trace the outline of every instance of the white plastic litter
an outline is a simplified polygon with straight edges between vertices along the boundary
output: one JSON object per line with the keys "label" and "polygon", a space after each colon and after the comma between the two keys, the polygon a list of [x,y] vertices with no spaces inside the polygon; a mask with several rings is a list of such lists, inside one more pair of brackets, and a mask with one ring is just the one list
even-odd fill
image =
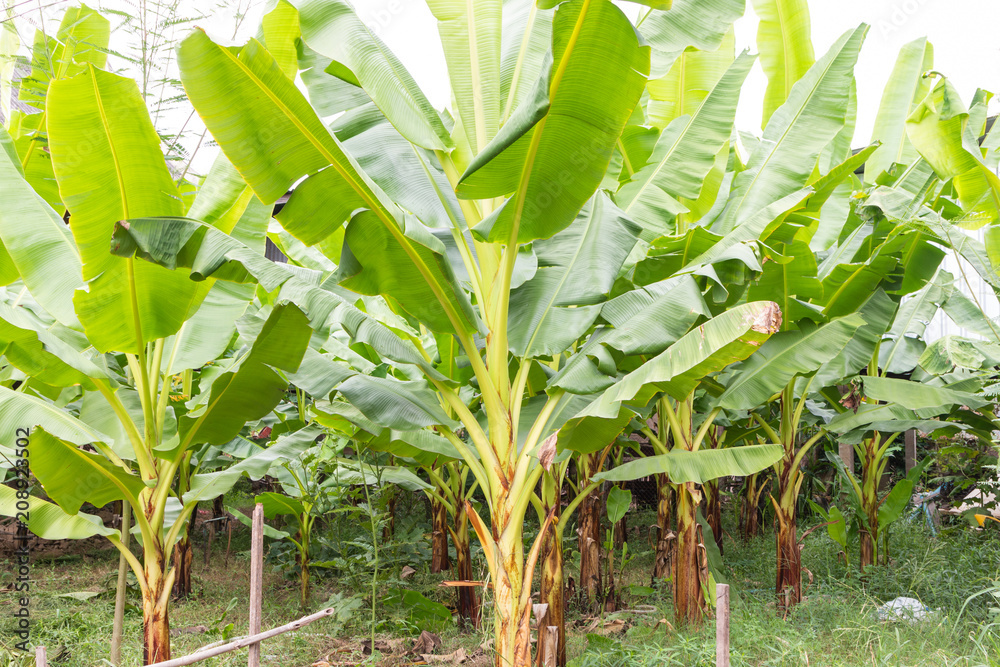
{"label": "white plastic litter", "polygon": [[911,622],[923,620],[932,614],[933,610],[916,599],[907,597],[899,597],[882,605],[877,610],[879,621],[893,620],[891,621],[907,621]]}

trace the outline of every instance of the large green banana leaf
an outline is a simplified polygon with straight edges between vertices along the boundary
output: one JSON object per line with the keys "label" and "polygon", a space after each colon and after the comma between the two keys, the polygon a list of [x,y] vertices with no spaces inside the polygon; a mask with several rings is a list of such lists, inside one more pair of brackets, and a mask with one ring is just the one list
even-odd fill
{"label": "large green banana leaf", "polygon": [[601,312],[600,304],[610,290],[626,258],[636,243],[639,230],[603,193],[598,193],[584,208],[573,223],[550,239],[539,241],[534,244],[539,266],[535,276],[510,293],[508,338],[511,351],[518,357],[551,356],[564,351],[589,329]]}
{"label": "large green banana leaf", "polygon": [[257,283],[267,292],[279,291],[278,302],[296,302],[306,313],[313,328],[322,329],[332,311],[344,302],[340,297],[320,286],[325,277],[323,273],[272,262],[237,239],[199,221],[184,218],[130,220],[116,226],[113,237],[112,252],[124,257],[136,256],[171,269],[179,268],[190,269],[190,279],[198,281],[211,277],[236,283]]}
{"label": "large green banana leaf", "polygon": [[317,243],[334,233],[339,225],[351,219],[345,238],[345,255],[340,260],[341,280],[347,287],[364,294],[391,294],[405,309],[435,330],[472,332],[478,328],[470,303],[454,278],[442,244],[418,222],[406,216],[366,174],[323,125],[300,91],[283,75],[272,57],[254,40],[238,51],[213,44],[203,32],[195,31],[179,47],[178,60],[186,90],[224,152],[264,203],[273,202],[304,175],[316,174],[297,187],[292,199],[304,199],[323,215],[303,216],[288,231],[308,244]]}
{"label": "large green banana leaf", "polygon": [[[452,188],[433,153],[410,144],[385,118],[374,105],[368,104],[345,114],[330,125],[335,135],[368,176],[398,205],[412,213],[429,227],[446,229],[452,227],[464,228],[460,206]],[[282,223],[300,201],[294,196],[276,217]],[[309,202],[303,199],[303,215],[317,215]]]}
{"label": "large green banana leaf", "polygon": [[667,474],[671,482],[677,484],[691,482],[699,484],[726,476],[748,476],[771,466],[783,457],[783,446],[776,444],[764,444],[718,449],[691,451],[676,449],[664,454],[636,459],[594,476],[594,481],[628,481],[659,474]]}
{"label": "large green banana leaf", "polygon": [[[6,251],[12,266],[38,303],[64,325],[73,326],[78,323],[73,304],[73,292],[83,284],[80,256],[60,216],[42,199],[25,179],[17,155],[5,150],[0,152],[0,200],[4,201],[0,209],[0,243]],[[9,147],[11,138],[0,126],[0,142]]]}
{"label": "large green banana leaf", "polygon": [[794,84],[803,77],[816,60],[811,39],[811,27],[807,0],[752,0],[753,7],[760,20],[758,27],[757,42],[763,68],[769,82],[764,97],[762,127],[766,127],[772,115],[790,96]]}
{"label": "large green banana leaf", "polygon": [[457,428],[459,424],[444,412],[436,395],[425,380],[402,381],[387,377],[383,378],[358,374],[340,384],[337,390],[370,420],[382,427],[403,431],[414,430],[429,426],[442,425]]}
{"label": "large green banana leaf", "polygon": [[608,419],[593,417],[580,417],[569,420],[559,430],[557,442],[558,451],[568,450],[585,454],[591,453],[602,450],[615,440],[625,429],[634,417],[634,413],[626,408],[622,407],[618,416],[612,419]]}
{"label": "large green banana leaf", "polygon": [[882,144],[865,164],[865,181],[872,184],[882,172],[886,171],[895,163],[909,165],[919,156],[906,136],[905,121],[913,109],[929,93],[930,83],[923,75],[933,68],[933,47],[924,36],[904,45],[900,51],[883,93],[872,133],[871,144],[877,141]]}
{"label": "large green banana leaf", "polygon": [[735,34],[730,28],[716,49],[708,50],[686,49],[676,57],[666,74],[651,79],[647,85],[649,97],[646,107],[648,121],[653,127],[664,128],[682,115],[693,115],[733,62],[735,55]]}
{"label": "large green banana leaf", "polygon": [[182,275],[147,263],[135,263],[109,254],[109,240],[116,222],[130,217],[181,215],[182,203],[159,147],[159,141],[135,82],[91,67],[75,78],[54,81],[50,87],[48,121],[49,145],[62,199],[71,214],[70,224],[83,264],[83,279],[88,282],[86,291],[77,291],[74,296],[76,312],[88,338],[99,351],[137,352],[148,341],[174,334],[199,305],[209,285],[197,286]]}
{"label": "large green banana leaf", "polygon": [[[244,314],[256,288],[249,284],[242,285],[221,281],[212,284],[203,302],[192,318],[185,322],[175,337],[167,339],[164,348],[169,351],[167,374],[176,373],[186,369],[200,368],[207,362],[222,356],[233,335],[236,320]],[[201,186],[188,212],[189,216],[207,223],[239,240],[258,253],[264,254],[265,234],[270,218],[269,208],[260,202],[226,158],[219,155]]]}
{"label": "large green banana leaf", "polygon": [[500,62],[501,54],[502,0],[428,0],[427,4],[438,21],[438,28],[447,63],[452,92],[457,106],[458,115],[473,154],[478,153],[495,136],[500,124],[501,107],[500,92]]}
{"label": "large green banana leaf", "polygon": [[212,382],[210,391],[203,392],[204,401],[181,419],[179,427],[181,437],[190,442],[221,444],[234,438],[246,422],[265,417],[285,395],[289,384],[276,370],[294,372],[299,366],[311,336],[308,319],[300,309],[285,303],[274,308],[248,351],[244,353],[221,375]]}
{"label": "large green banana leaf", "polygon": [[290,4],[284,0],[278,0],[270,11],[264,14],[258,32],[258,39],[272,55],[285,75],[294,80],[299,70],[297,42],[300,36],[299,16],[297,10]]}
{"label": "large green banana leaf", "polygon": [[39,481],[49,497],[69,514],[76,514],[85,501],[101,507],[114,500],[130,500],[133,504],[137,503],[138,495],[146,486],[140,477],[112,463],[103,456],[82,451],[76,444],[53,436],[42,427],[32,429],[29,448],[32,472]]}
{"label": "large green banana leaf", "polygon": [[[105,526],[99,517],[83,513],[68,514],[57,505],[33,496],[27,499],[28,505],[26,526],[31,533],[48,540],[83,539],[97,535],[110,536],[118,533],[115,529]],[[16,491],[11,487],[0,485],[0,516],[16,516],[19,511],[17,507],[18,500]]]}
{"label": "large green banana leaf", "polygon": [[856,413],[849,410],[834,417],[827,426],[828,430],[838,433],[840,441],[851,444],[858,444],[866,433],[877,432],[897,433],[912,429],[930,433],[940,430],[966,430],[968,426],[959,423],[921,418],[919,414],[900,405],[890,404],[862,404]]}
{"label": "large green banana leaf", "polygon": [[780,248],[784,258],[764,263],[760,276],[749,288],[747,297],[751,300],[768,300],[776,302],[781,306],[784,320],[787,326],[801,318],[803,306],[796,300],[813,300],[822,301],[824,287],[817,276],[816,256],[804,241],[795,241]]}
{"label": "large green banana leaf", "polygon": [[746,169],[735,177],[728,202],[713,224],[713,232],[724,234],[744,223],[764,207],[805,186],[814,172],[819,154],[843,128],[855,63],[868,26],[863,25],[840,37],[825,55],[816,62],[792,87],[786,99],[769,119],[760,142],[751,154]]}
{"label": "large green banana leaf", "polygon": [[841,352],[851,339],[856,330],[865,323],[859,314],[854,314],[837,319],[808,331],[799,330],[782,332],[774,335],[764,343],[758,351],[732,370],[732,376],[718,402],[721,407],[735,410],[752,409],[766,403],[771,396],[780,391],[793,377],[812,373],[819,369],[824,362]]}
{"label": "large green banana leaf", "polygon": [[303,452],[316,444],[316,439],[322,435],[322,430],[315,426],[310,426],[280,438],[272,445],[222,470],[196,474],[191,477],[189,489],[183,496],[185,506],[216,497],[228,491],[244,475],[254,480],[261,478],[281,462],[294,459]]}
{"label": "large green banana leaf", "polygon": [[298,39],[296,43],[298,58],[299,77],[305,86],[310,103],[322,117],[332,117],[348,110],[355,109],[367,104],[372,104],[372,100],[362,88],[341,79],[326,71],[333,61],[319,54]]}
{"label": "large green banana leaf", "polygon": [[1000,345],[984,340],[967,339],[956,336],[944,336],[929,344],[919,360],[920,367],[929,373],[936,375],[945,374],[957,368],[977,371],[995,367],[1000,365]]}
{"label": "large green banana leaf", "polygon": [[0,427],[6,433],[13,434],[19,428],[33,429],[37,426],[43,426],[48,432],[56,437],[76,444],[105,443],[110,441],[106,435],[92,428],[53,404],[24,392],[16,391],[0,386]]}
{"label": "large green banana leaf", "polygon": [[51,81],[77,76],[90,64],[101,70],[106,64],[110,34],[110,22],[98,12],[84,5],[66,9],[55,36],[47,35],[41,30],[37,31],[32,51],[31,73],[19,82],[18,99],[42,112],[28,115],[18,112],[15,117],[7,115],[12,121],[11,128],[15,135],[19,161],[27,180],[35,190],[50,206],[62,212],[61,200],[47,143],[47,92]]}
{"label": "large green banana leaf", "polygon": [[363,88],[391,122],[410,142],[428,149],[445,150],[451,147],[451,140],[441,119],[403,64],[357,15],[349,3],[343,0],[293,0],[292,4],[298,9],[303,43],[312,49],[334,61],[327,71]]}
{"label": "large green banana leaf", "polygon": [[943,78],[927,94],[906,119],[906,132],[909,139],[923,158],[932,166],[939,177],[944,180],[951,179],[963,208],[962,223],[975,227],[1000,221],[1000,178],[983,162],[982,153],[977,141],[979,130],[972,127],[969,112],[949,80]]}
{"label": "large green banana leaf", "polygon": [[[553,61],[547,80],[548,111],[543,115],[534,114],[521,124],[508,123],[500,134],[475,159],[461,179],[457,194],[479,198],[512,195],[496,212],[475,227],[475,233],[488,241],[504,241],[513,238],[518,244],[549,237],[568,226],[599,185],[610,162],[612,151],[642,92],[649,69],[649,49],[640,45],[634,28],[621,11],[608,0],[571,0],[560,5],[553,20],[552,45]],[[510,150],[518,158],[503,157]],[[614,50],[605,47],[614,43]]]}
{"label": "large green banana leaf", "polygon": [[664,233],[664,221],[686,209],[676,200],[680,198],[698,199],[706,177],[715,163],[716,155],[729,140],[732,132],[740,89],[755,59],[744,52],[728,69],[693,115],[679,117],[663,131],[648,161],[616,194],[615,199],[624,212],[645,227]]}
{"label": "large green banana leaf", "polygon": [[615,328],[601,339],[601,344],[619,351],[627,355],[643,355],[658,354],[675,342],[700,318],[709,316],[709,312],[696,282],[691,276],[681,275],[627,292],[607,302],[601,309],[601,318]]}
{"label": "large green banana leaf", "polygon": [[769,302],[753,302],[733,308],[693,330],[664,351],[618,381],[582,412],[581,416],[617,417],[621,403],[631,401],[642,394],[644,404],[651,396],[650,390],[662,391],[679,400],[684,398],[695,389],[703,378],[749,356],[766,340],[780,328],[781,314],[776,304]]}
{"label": "large green banana leaf", "polygon": [[[638,26],[640,33],[653,48],[652,77],[659,77],[685,53],[710,52],[718,50],[726,38],[734,21],[743,15],[745,10],[745,0],[676,0],[665,8],[659,8],[645,15]],[[730,60],[732,50],[730,46]]]}
{"label": "large green banana leaf", "polygon": [[451,443],[445,438],[434,433],[428,429],[423,429],[407,431],[399,431],[391,429],[384,429],[378,434],[373,436],[366,444],[373,449],[381,451],[387,451],[398,457],[414,459],[422,465],[429,465],[450,461],[461,460],[461,456]]}
{"label": "large green banana leaf", "polygon": [[856,374],[870,363],[873,353],[891,324],[898,305],[879,288],[855,310],[864,319],[865,324],[857,329],[851,339],[838,354],[829,359],[825,359],[813,377],[813,386],[817,389],[829,386]]}
{"label": "large green banana leaf", "polygon": [[503,22],[501,40],[500,85],[501,100],[503,105],[501,119],[503,124],[510,118],[512,113],[531,93],[545,63],[545,56],[551,42],[552,11],[539,8],[535,0],[503,0]]}
{"label": "large green banana leaf", "polygon": [[981,408],[991,403],[979,394],[972,392],[907,380],[881,377],[865,377],[863,381],[865,395],[876,400],[898,404],[910,410],[921,411],[931,409],[946,411],[955,406],[965,406],[975,409]]}
{"label": "large green banana leaf", "polygon": [[911,371],[917,364],[920,356],[927,347],[923,337],[926,328],[947,296],[945,289],[939,283],[930,283],[901,304],[892,325],[879,349],[879,365],[888,373],[905,373]]}
{"label": "large green banana leaf", "polygon": [[13,308],[5,303],[0,303],[0,352],[6,361],[30,377],[54,387],[81,385],[86,389],[94,389],[92,378],[109,379],[109,374],[101,361],[88,352],[90,345],[78,332],[56,326],[49,328],[28,310],[23,308]]}

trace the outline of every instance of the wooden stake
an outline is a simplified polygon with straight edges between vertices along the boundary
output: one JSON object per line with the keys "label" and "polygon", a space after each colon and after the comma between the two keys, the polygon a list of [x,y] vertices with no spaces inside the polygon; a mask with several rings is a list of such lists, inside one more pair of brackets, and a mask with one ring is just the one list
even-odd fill
{"label": "wooden stake", "polygon": [[730,629],[730,603],[729,586],[725,584],[716,584],[716,667],[730,667],[729,633]]}
{"label": "wooden stake", "polygon": [[[248,634],[252,636],[260,633],[261,623],[262,594],[263,549],[263,507],[261,503],[256,503],[252,517],[251,565],[250,588],[249,627]],[[248,667],[260,667],[260,642],[249,645],[249,652]]]}
{"label": "wooden stake", "polygon": [[[129,565],[124,553],[120,553],[116,591],[116,597],[113,621],[113,630],[110,653],[111,663],[116,666],[120,665],[121,653],[121,645],[123,630],[125,601],[127,586],[127,576]],[[124,549],[129,549],[131,516],[131,505],[126,501],[122,499],[121,532],[121,543]]]}
{"label": "wooden stake", "polygon": [[36,667],[47,667],[47,663],[46,648],[43,646],[36,646],[36,656],[35,661]]}
{"label": "wooden stake", "polygon": [[905,432],[905,450],[904,454],[905,462],[905,470],[907,475],[916,464],[916,430],[911,429]]}

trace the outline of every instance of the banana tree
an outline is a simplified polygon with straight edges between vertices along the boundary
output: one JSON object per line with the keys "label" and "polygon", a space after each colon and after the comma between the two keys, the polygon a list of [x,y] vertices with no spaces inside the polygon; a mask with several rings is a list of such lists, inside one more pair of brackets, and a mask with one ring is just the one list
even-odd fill
{"label": "banana tree", "polygon": [[[186,404],[172,404],[174,375],[198,367],[222,354],[253,293],[227,286],[216,291],[213,281],[198,285],[164,268],[110,254],[110,235],[115,223],[132,215],[195,215],[218,231],[260,246],[268,214],[231,167],[224,165],[214,172],[190,207],[184,204],[170,175],[135,82],[100,70],[89,62],[77,76],[50,81],[46,95],[48,147],[60,199],[70,213],[70,234],[59,216],[30,187],[11,150],[0,151],[5,206],[0,216],[0,237],[23,285],[20,297],[3,310],[4,357],[40,387],[78,387],[84,393],[80,415],[73,415],[37,395],[3,390],[7,411],[35,424],[32,442],[34,472],[55,505],[45,504],[32,528],[43,537],[58,533],[85,501],[100,505],[119,499],[131,505],[142,544],[141,562],[110,535],[137,576],[143,589],[144,659],[153,662],[169,657],[168,599],[176,571],[170,567],[170,553],[198,499],[227,480],[230,484],[245,470],[256,473],[265,458],[283,454],[281,447],[214,476],[194,475],[177,500],[176,472],[193,447],[203,443],[220,444],[233,438],[246,420],[263,416],[283,395],[285,382],[275,369],[294,370],[310,337],[308,323],[297,308],[285,305],[248,321],[247,349],[200,375],[197,394]],[[30,294],[39,309],[29,314],[23,295]],[[167,517],[172,496],[180,505],[178,516]],[[90,534],[107,534],[104,528],[88,521]],[[272,341],[284,337],[287,346],[276,350]],[[96,448],[96,455],[78,448],[86,443]],[[0,131],[0,143],[10,146],[8,134]]]}
{"label": "banana tree", "polygon": [[[678,340],[696,320],[683,313],[691,303],[672,301],[685,326],[669,340],[648,326],[619,333],[624,339],[657,337],[658,355],[617,381],[614,368],[588,390],[564,373],[568,354],[606,312],[602,307],[644,230],[666,228],[660,201],[682,175],[683,197],[700,195],[699,175],[712,171],[732,125],[706,117],[686,132],[678,125],[684,151],[666,146],[646,175],[657,187],[634,187],[639,207],[597,191],[645,86],[650,54],[624,15],[611,2],[576,0],[512,15],[502,31],[500,2],[436,7],[458,108],[454,127],[433,110],[403,66],[342,2],[293,2],[303,45],[329,62],[324,71],[371,98],[328,128],[269,50],[280,51],[268,36],[236,50],[219,46],[198,31],[180,45],[179,64],[186,91],[222,150],[264,203],[273,202],[304,176],[277,219],[292,238],[321,252],[334,268],[309,273],[261,265],[237,243],[192,220],[128,220],[115,231],[116,252],[186,269],[196,279],[252,280],[303,306],[314,326],[323,326],[334,309],[350,335],[393,363],[386,377],[342,372],[337,392],[376,425],[401,430],[435,427],[463,457],[487,498],[490,525],[467,505],[466,510],[486,553],[494,596],[497,664],[526,665],[529,661],[530,580],[552,518],[547,514],[540,537],[526,552],[522,537],[525,511],[544,467],[535,465],[541,443],[610,384],[613,388],[595,403],[601,419],[619,419],[622,406],[604,409],[635,382],[656,386],[685,376],[685,390],[671,400],[686,401],[701,377],[750,354],[774,329],[776,306],[764,302],[739,305]],[[799,186],[779,191],[769,187],[729,217],[740,224],[749,210],[754,224],[766,225],[801,196]],[[392,326],[347,321],[357,300],[348,293],[384,296],[382,317],[395,318]],[[751,224],[712,251],[742,253]],[[434,353],[467,362],[471,376],[441,368]],[[743,58],[726,84],[737,87],[750,63]],[[475,24],[475,44],[453,26]],[[651,296],[645,287],[630,291],[634,301]],[[795,103],[810,105],[808,90]],[[558,372],[550,379],[540,362]],[[472,447],[455,431],[461,425]],[[791,110],[780,122],[795,123]],[[166,224],[173,235],[155,232]]]}

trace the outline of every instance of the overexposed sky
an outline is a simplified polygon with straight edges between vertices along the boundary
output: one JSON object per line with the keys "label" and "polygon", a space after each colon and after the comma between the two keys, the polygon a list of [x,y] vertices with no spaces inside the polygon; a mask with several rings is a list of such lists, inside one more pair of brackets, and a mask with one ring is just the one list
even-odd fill
{"label": "overexposed sky", "polygon": [[[949,76],[967,102],[978,87],[1000,93],[1000,0],[810,0],[813,44],[818,58],[842,33],[864,22],[871,26],[856,69],[858,92],[858,115],[854,146],[867,145],[883,89],[901,45],[926,35],[934,46],[935,69]],[[440,108],[451,104],[445,61],[438,38],[436,22],[423,0],[353,0],[359,16],[375,30],[408,67],[433,104]],[[167,0],[179,2],[181,14],[203,13],[210,15],[198,22],[217,40],[240,44],[256,32],[265,0]],[[758,62],[744,85],[737,118],[737,129],[760,132],[761,104],[766,81]],[[24,17],[18,21],[22,40],[30,40],[31,26],[27,21],[41,13],[53,20],[71,3],[51,0],[9,0]],[[736,23],[737,51],[748,48],[754,53],[757,22],[749,0],[745,16]],[[135,13],[143,0],[92,0],[91,5]],[[210,163],[213,150],[204,149],[195,162],[195,171],[203,171]],[[630,2],[618,3],[633,18],[646,8]],[[233,40],[236,11],[248,9],[247,14]],[[179,114],[178,126],[187,114]]]}

